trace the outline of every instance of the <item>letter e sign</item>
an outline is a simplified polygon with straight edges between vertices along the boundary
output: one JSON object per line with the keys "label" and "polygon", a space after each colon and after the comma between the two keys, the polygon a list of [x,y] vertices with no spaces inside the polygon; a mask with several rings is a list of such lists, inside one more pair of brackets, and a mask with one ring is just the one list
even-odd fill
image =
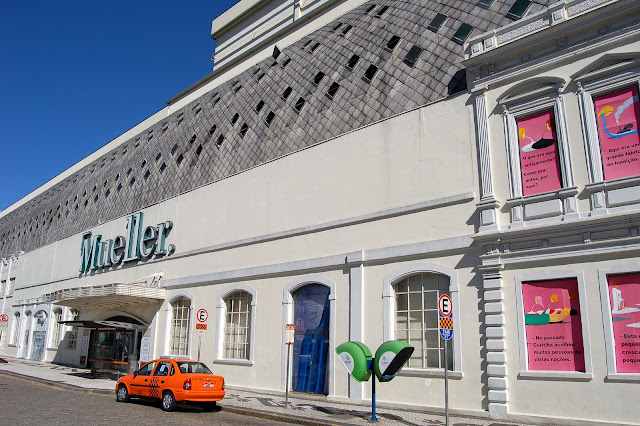
{"label": "letter e sign", "polygon": [[208,312],[204,309],[199,309],[196,315],[197,321],[203,323],[207,321],[208,317]]}

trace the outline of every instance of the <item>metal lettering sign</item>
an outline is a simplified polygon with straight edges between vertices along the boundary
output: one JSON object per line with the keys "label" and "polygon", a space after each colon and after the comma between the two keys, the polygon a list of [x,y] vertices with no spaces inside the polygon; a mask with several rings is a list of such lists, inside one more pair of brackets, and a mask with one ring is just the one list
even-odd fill
{"label": "metal lettering sign", "polygon": [[452,303],[451,298],[447,295],[441,295],[438,301],[439,315],[439,328],[440,334],[442,339],[446,340],[450,340],[453,335],[453,319],[452,312],[453,314]]}

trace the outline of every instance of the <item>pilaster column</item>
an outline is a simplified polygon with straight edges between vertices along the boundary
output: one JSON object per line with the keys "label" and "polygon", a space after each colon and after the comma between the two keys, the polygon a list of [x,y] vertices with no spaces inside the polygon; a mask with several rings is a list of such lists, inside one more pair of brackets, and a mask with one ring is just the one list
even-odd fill
{"label": "pilaster column", "polygon": [[[351,267],[349,272],[350,284],[350,307],[349,330],[349,340],[363,342],[364,338],[364,330],[365,306],[364,302],[365,280],[364,253],[361,251],[349,255],[348,262],[355,262]],[[357,400],[363,400],[365,392],[365,383],[358,382],[349,375],[349,398]]]}
{"label": "pilaster column", "polygon": [[491,265],[483,265],[481,269],[483,277],[483,294],[485,321],[486,355],[488,384],[488,411],[494,413],[508,413],[508,392],[507,371],[506,334],[505,326],[506,322],[505,316],[503,282],[501,276],[502,264],[493,264]]}
{"label": "pilaster column", "polygon": [[481,196],[480,201],[477,205],[480,212],[480,222],[481,230],[497,229],[497,212],[498,204],[493,194],[492,177],[489,136],[488,129],[488,121],[486,103],[486,94],[483,92],[476,95],[475,104],[477,144],[480,162],[479,166],[480,176],[480,184]]}
{"label": "pilaster column", "polygon": [[[581,112],[582,125],[585,144],[585,151],[587,155],[587,161],[590,183],[598,183],[604,180],[600,146],[597,130],[597,119],[595,113],[595,107],[591,95],[585,91],[580,82],[578,82],[578,99]],[[604,190],[596,191],[591,194],[591,212],[597,214],[606,212],[606,206]]]}

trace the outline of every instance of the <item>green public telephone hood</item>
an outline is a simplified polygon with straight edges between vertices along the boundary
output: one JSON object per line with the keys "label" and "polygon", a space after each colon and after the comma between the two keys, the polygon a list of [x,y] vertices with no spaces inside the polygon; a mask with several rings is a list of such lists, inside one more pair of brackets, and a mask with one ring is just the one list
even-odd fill
{"label": "green public telephone hood", "polygon": [[355,342],[346,342],[340,345],[336,348],[336,352],[343,363],[353,378],[359,382],[366,382],[371,377],[371,371],[369,368],[369,364],[372,359],[372,354],[368,347],[362,343],[353,341]]}
{"label": "green public telephone hood", "polygon": [[405,342],[392,340],[384,343],[380,346],[376,352],[374,366],[376,376],[380,382],[387,382],[394,378],[397,373],[407,362],[414,350],[414,348]]}

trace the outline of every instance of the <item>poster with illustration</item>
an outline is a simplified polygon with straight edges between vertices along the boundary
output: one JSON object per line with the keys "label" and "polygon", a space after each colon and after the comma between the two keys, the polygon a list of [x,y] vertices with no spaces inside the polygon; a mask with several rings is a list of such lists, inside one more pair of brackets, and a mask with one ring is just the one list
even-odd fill
{"label": "poster with illustration", "polygon": [[583,339],[577,278],[567,279],[522,283],[522,291],[529,370],[534,371],[572,371],[585,372],[585,366]]}
{"label": "poster with illustration", "polygon": [[640,108],[638,87],[635,86],[595,98],[595,109],[600,140],[604,174],[605,179],[609,180],[640,175],[640,136],[638,132],[638,123],[640,119]]}
{"label": "poster with illustration", "polygon": [[607,276],[613,331],[613,335],[616,358],[616,371],[620,373],[640,373],[640,274],[632,274],[628,275]]}
{"label": "poster with illustration", "polygon": [[558,146],[555,131],[555,119],[552,111],[550,110],[539,114],[518,120],[517,119],[522,178],[523,195],[527,196],[560,189],[561,185],[558,150]]}

